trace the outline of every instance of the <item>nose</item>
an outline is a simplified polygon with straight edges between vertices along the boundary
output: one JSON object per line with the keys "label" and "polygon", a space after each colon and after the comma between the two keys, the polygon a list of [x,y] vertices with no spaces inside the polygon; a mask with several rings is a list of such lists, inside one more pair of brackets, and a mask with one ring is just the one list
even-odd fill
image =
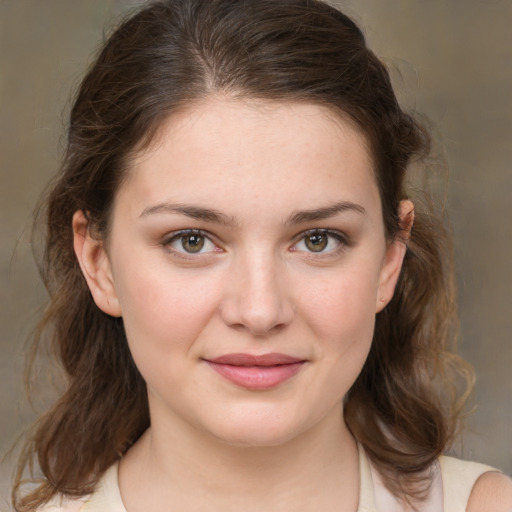
{"label": "nose", "polygon": [[225,323],[230,327],[245,330],[256,336],[264,336],[282,329],[292,321],[294,310],[290,296],[290,290],[286,283],[286,279],[282,267],[276,259],[270,255],[266,255],[261,252],[239,258],[231,267],[225,288],[225,292],[221,307],[221,315]]}

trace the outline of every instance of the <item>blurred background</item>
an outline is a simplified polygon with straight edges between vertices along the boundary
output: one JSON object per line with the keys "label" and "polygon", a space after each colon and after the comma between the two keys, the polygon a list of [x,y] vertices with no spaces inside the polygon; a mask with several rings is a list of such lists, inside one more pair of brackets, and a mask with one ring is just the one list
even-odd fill
{"label": "blurred background", "polygon": [[[458,455],[490,464],[512,474],[512,81],[512,3],[508,0],[466,0],[462,2],[438,0],[340,0],[330,2],[344,9],[364,30],[371,46],[390,68],[400,99],[408,109],[428,116],[437,140],[436,154],[445,159],[450,172],[442,195],[453,223],[461,322],[460,353],[472,363],[476,372],[475,411],[468,420],[468,430],[455,450]],[[29,240],[32,211],[44,187],[59,165],[69,99],[103,37],[122,15],[142,2],[133,0],[0,0],[0,457],[4,454],[35,416],[25,398],[23,384],[23,348],[45,296],[31,254]],[[0,509],[8,509],[9,482],[15,458],[11,455],[0,463]],[[53,395],[50,386],[36,388],[36,399],[47,404]]]}

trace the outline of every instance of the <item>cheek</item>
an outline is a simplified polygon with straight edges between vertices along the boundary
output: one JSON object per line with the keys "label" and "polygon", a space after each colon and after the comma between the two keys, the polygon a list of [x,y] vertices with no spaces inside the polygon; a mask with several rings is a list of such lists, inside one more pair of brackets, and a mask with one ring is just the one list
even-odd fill
{"label": "cheek", "polygon": [[357,377],[365,361],[372,342],[375,323],[375,301],[378,279],[374,270],[354,269],[336,274],[323,282],[318,282],[314,288],[304,288],[302,295],[302,310],[309,327],[318,341],[316,356],[323,361],[330,379],[336,380],[336,388],[347,391]]}
{"label": "cheek", "polygon": [[169,271],[165,264],[148,268],[136,265],[136,261],[130,261],[117,271],[115,278],[119,285],[116,289],[121,307],[126,334],[133,357],[142,374],[144,368],[157,364],[171,365],[177,360],[176,355],[189,352],[204,326],[209,320],[216,310],[218,301],[217,297],[219,288],[214,279],[205,279],[200,274],[191,278],[190,273],[186,275]]}
{"label": "cheek", "polygon": [[305,287],[301,294],[303,306],[307,305],[309,319],[319,328],[331,333],[352,331],[373,332],[373,327],[375,316],[375,304],[378,287],[378,277],[375,271],[363,269],[348,268],[332,275],[323,280],[317,280],[314,287]]}

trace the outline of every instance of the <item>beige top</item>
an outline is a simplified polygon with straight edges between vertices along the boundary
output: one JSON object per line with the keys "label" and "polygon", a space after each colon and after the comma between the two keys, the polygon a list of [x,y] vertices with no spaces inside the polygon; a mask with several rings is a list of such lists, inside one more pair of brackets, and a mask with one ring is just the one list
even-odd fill
{"label": "beige top", "polygon": [[[472,489],[476,481],[483,473],[496,470],[485,465],[443,456],[439,460],[434,469],[434,477],[429,498],[422,505],[418,512],[465,512],[467,503]],[[101,479],[95,492],[91,495],[80,500],[73,501],[58,499],[44,507],[40,512],[127,512],[122,501],[117,478],[118,472],[117,462],[107,470]],[[359,452],[360,480],[359,505],[356,512],[407,512],[404,507],[385,487],[377,471],[370,464],[364,450],[360,448]]]}

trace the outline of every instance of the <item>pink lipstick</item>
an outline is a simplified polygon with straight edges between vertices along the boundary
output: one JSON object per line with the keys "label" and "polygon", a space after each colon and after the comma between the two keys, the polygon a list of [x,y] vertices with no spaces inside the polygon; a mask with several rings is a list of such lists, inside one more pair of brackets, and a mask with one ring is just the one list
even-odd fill
{"label": "pink lipstick", "polygon": [[217,358],[206,361],[212,369],[231,382],[242,387],[253,390],[266,390],[277,386],[295,375],[306,361],[283,354],[276,353],[272,353],[260,355],[254,355],[238,353],[224,355]]}

